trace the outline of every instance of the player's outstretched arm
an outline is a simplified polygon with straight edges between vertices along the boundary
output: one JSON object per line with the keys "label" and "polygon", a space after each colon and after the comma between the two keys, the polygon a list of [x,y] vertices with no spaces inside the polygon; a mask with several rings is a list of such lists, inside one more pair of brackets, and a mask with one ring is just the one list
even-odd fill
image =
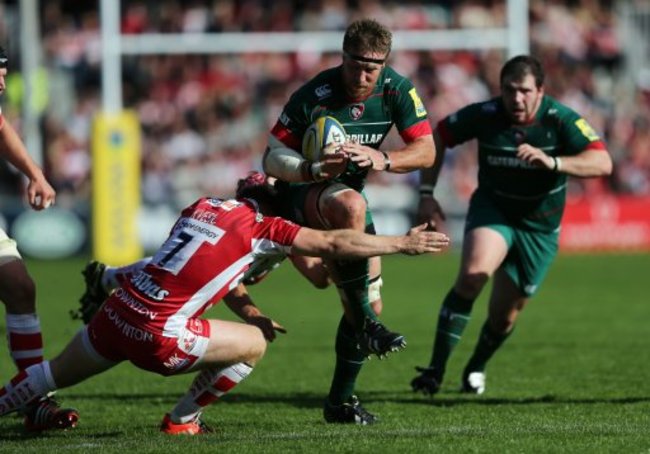
{"label": "player's outstretched arm", "polygon": [[238,316],[247,323],[258,327],[262,332],[267,341],[272,342],[276,337],[276,332],[286,333],[286,329],[281,325],[263,314],[253,302],[248,293],[246,287],[242,284],[240,284],[223,297],[224,301],[229,308]]}
{"label": "player's outstretched arm", "polygon": [[427,224],[423,224],[411,229],[406,235],[394,236],[369,235],[355,230],[345,229],[325,231],[303,228],[298,232],[292,247],[292,253],[299,255],[318,256],[326,258],[362,258],[399,253],[409,255],[416,255],[439,252],[446,248],[449,244],[449,238],[444,233],[426,231]]}

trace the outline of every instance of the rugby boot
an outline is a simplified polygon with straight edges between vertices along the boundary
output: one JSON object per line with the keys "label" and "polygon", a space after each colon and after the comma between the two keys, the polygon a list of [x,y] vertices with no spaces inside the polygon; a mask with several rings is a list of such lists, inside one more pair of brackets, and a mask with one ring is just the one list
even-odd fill
{"label": "rugby boot", "polygon": [[329,400],[326,400],[323,411],[324,419],[329,423],[353,424],[362,425],[371,425],[378,421],[377,417],[370,413],[362,407],[358,399],[354,394],[347,401],[340,405],[333,405],[329,403]]}
{"label": "rugby boot", "polygon": [[406,341],[404,336],[398,333],[389,331],[380,321],[366,318],[362,331],[358,336],[359,349],[367,356],[374,354],[381,359],[385,358],[389,352],[396,352],[404,349],[406,345]]}
{"label": "rugby boot", "polygon": [[461,392],[465,393],[481,395],[485,392],[486,382],[486,376],[485,372],[477,371],[471,372],[465,371],[462,377]]}
{"label": "rugby boot", "polygon": [[84,324],[88,324],[98,310],[109,294],[103,287],[101,282],[102,276],[106,267],[103,263],[96,261],[92,261],[81,271],[84,278],[85,290],[80,299],[80,308],[75,311],[70,311],[70,314],[73,319],[81,319]]}
{"label": "rugby boot", "polygon": [[414,392],[421,392],[427,395],[433,395],[439,392],[442,380],[442,378],[433,367],[424,368],[426,367],[416,367],[416,369],[420,374],[411,381],[411,387]]}
{"label": "rugby boot", "polygon": [[45,397],[30,405],[24,409],[24,425],[28,431],[41,431],[53,429],[65,430],[76,427],[79,417],[77,410],[70,408],[61,408],[53,397]]}
{"label": "rugby boot", "polygon": [[160,427],[160,431],[172,435],[194,435],[214,433],[214,430],[200,419],[200,414],[194,419],[192,421],[185,423],[174,423],[171,419],[170,414],[165,414],[165,415]]}

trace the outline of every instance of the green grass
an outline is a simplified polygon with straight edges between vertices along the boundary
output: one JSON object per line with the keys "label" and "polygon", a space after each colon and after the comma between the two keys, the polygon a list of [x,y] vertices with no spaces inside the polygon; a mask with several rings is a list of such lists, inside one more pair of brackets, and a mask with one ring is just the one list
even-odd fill
{"label": "green grass", "polygon": [[[224,399],[204,412],[206,421],[219,429],[217,435],[180,439],[162,435],[156,430],[161,418],[185,390],[192,376],[164,378],[137,370],[128,363],[58,394],[63,403],[77,407],[82,417],[78,429],[33,436],[24,433],[19,419],[11,415],[0,419],[0,452],[86,451],[119,452],[375,452],[650,452],[650,402],[649,255],[561,256],[553,266],[543,288],[524,311],[515,333],[489,365],[487,392],[478,398],[457,393],[460,374],[485,316],[486,294],[477,303],[467,333],[451,360],[443,391],[433,399],[411,393],[409,386],[416,365],[424,365],[429,359],[438,308],[454,277],[459,257],[453,254],[441,257],[391,258],[384,261],[384,322],[407,335],[408,349],[383,361],[371,360],[364,369],[356,389],[364,405],[382,418],[374,427],[331,426],[322,422],[321,406],[333,368],[333,339],[340,312],[335,290],[314,291],[286,264],[252,291],[260,307],[287,327],[290,332],[273,343],[253,374]],[[48,358],[57,353],[81,326],[68,318],[67,310],[76,307],[82,284],[80,273],[83,259],[60,262],[28,262],[28,266],[38,285],[38,301]],[[0,343],[0,376],[4,382],[14,374],[4,343]],[[218,306],[209,315],[230,318],[225,307]]]}

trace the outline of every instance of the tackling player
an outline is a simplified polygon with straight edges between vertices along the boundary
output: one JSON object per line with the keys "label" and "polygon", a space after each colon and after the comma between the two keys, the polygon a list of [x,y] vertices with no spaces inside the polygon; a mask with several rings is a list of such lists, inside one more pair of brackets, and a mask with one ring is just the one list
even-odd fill
{"label": "tackling player", "polygon": [[[0,390],[0,415],[22,408],[57,388],[71,386],[127,360],[140,368],[166,376],[197,371],[197,375],[189,390],[163,419],[160,429],[167,434],[197,434],[211,432],[199,417],[203,409],[235,386],[250,374],[255,364],[264,355],[267,343],[260,330],[250,324],[199,318],[204,312],[240,283],[246,270],[257,260],[288,253],[331,258],[355,258],[397,253],[412,255],[439,251],[448,245],[448,239],[444,234],[424,231],[425,224],[413,229],[405,236],[375,236],[352,230],[319,231],[299,226],[281,218],[266,216],[275,212],[276,197],[264,186],[257,185],[242,194],[246,198],[229,200],[203,198],[183,210],[168,238],[146,266],[114,291],[88,325],[84,327],[55,359],[31,366],[16,376]],[[251,307],[242,306],[240,314],[245,319]]]}
{"label": "tackling player", "polygon": [[[80,319],[87,325],[111,292],[132,275],[139,272],[151,261],[152,257],[146,257],[132,264],[119,267],[112,267],[97,261],[91,261],[82,272],[85,284],[85,289],[79,301],[80,305],[79,309],[70,312],[72,319]],[[240,284],[223,298],[226,305],[239,304],[243,300],[252,302],[245,286],[256,284],[266,278],[270,272],[277,268],[287,256],[279,255],[256,261],[245,273]],[[328,272],[321,258],[291,255],[288,257],[296,269],[317,288],[322,289],[328,287],[330,280]],[[241,198],[243,193],[256,185],[267,185],[269,190],[274,192],[274,179],[259,172],[252,171],[244,178],[238,180],[235,198]],[[255,319],[256,324],[264,331],[267,340],[272,341],[275,337],[275,330],[268,330],[268,324],[261,325],[259,319]]]}
{"label": "tackling player", "polygon": [[[460,269],[455,283],[442,303],[431,361],[428,368],[416,368],[422,373],[411,381],[412,390],[432,394],[439,391],[448,358],[460,338],[469,319],[473,304],[490,277],[494,277],[487,318],[483,326],[475,349],[462,374],[462,391],[481,395],[485,389],[485,370],[487,362],[512,332],[516,319],[529,300],[538,290],[557,252],[560,223],[565,204],[567,177],[597,177],[611,174],[612,162],[605,145],[598,135],[581,116],[544,93],[544,72],[539,62],[531,56],[518,56],[506,62],[500,73],[501,97],[468,106],[438,122],[434,135],[436,148],[444,153],[445,149],[472,139],[478,139],[479,167],[478,187],[472,195],[466,221]],[[421,172],[421,194],[418,219],[440,225],[445,215],[432,193],[442,164],[442,157],[434,166]]]}
{"label": "tackling player", "polygon": [[[302,225],[324,229],[347,228],[374,233],[373,221],[363,193],[365,179],[370,170],[401,173],[431,166],[435,158],[434,144],[426,110],[412,83],[386,64],[392,45],[392,33],[374,20],[364,19],[352,23],[344,33],[342,65],[325,70],[294,92],[272,130],[263,162],[266,173],[279,179],[276,185],[284,206],[280,214]],[[376,420],[371,413],[351,414],[345,410],[352,398],[357,377],[368,354],[373,353],[382,356],[405,347],[404,337],[385,328],[376,315],[381,309],[380,289],[381,285],[379,260],[358,259],[329,261],[327,267],[338,289],[344,312],[338,327],[335,346],[336,366],[329,393],[324,405],[324,417],[327,422],[369,424]],[[318,162],[310,162],[300,154],[304,131],[320,116],[333,116],[345,129],[349,139],[337,152],[323,155]],[[400,149],[378,151],[380,146],[394,124],[406,145]]]}
{"label": "tackling player", "polygon": [[[36,294],[35,285],[27,270],[14,240],[8,237],[5,231],[0,228],[0,299],[4,303],[6,311],[6,327],[9,351],[18,370],[22,370],[43,360],[43,343],[40,322],[36,312]],[[28,179],[27,198],[32,210],[43,210],[55,202],[56,193],[45,178],[41,169],[30,157],[22,141],[10,123],[4,119],[0,108],[0,155],[14,166]],[[77,419],[76,411],[69,409],[60,409],[53,398],[47,397],[25,409],[25,426],[31,430],[42,430],[50,428],[50,419],[55,416],[64,426],[73,426]],[[8,64],[8,58],[4,48],[0,47],[0,94],[4,93]]]}

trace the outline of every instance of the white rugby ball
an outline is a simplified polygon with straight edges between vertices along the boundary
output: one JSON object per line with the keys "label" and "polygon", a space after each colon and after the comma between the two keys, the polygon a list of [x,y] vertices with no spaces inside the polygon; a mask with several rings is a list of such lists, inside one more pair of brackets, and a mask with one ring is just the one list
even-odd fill
{"label": "white rugby ball", "polygon": [[343,144],[346,139],[346,133],[344,128],[336,118],[329,116],[325,116],[317,119],[308,127],[303,136],[302,147],[302,154],[307,160],[314,161],[319,161],[323,148],[332,143]]}

